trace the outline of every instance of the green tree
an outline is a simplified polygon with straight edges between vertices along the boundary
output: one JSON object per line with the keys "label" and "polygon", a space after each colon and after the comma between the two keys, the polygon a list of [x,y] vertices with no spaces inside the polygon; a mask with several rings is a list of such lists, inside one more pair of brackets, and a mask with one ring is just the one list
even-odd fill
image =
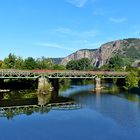
{"label": "green tree", "polygon": [[68,62],[66,66],[66,69],[71,70],[78,70],[78,61],[74,60],[72,60]]}
{"label": "green tree", "polygon": [[99,69],[102,70],[110,70],[109,66],[110,65],[106,64],[104,65]]}
{"label": "green tree", "polygon": [[79,60],[72,60],[67,63],[66,68],[66,69],[73,70],[93,70],[93,66],[91,65],[91,61],[87,58],[83,58]]}
{"label": "green tree", "polygon": [[28,70],[37,69],[37,64],[34,58],[30,57],[29,57],[25,59],[24,64],[24,69],[30,69]]}
{"label": "green tree", "polygon": [[134,87],[138,87],[139,85],[139,75],[138,71],[135,71],[131,70],[130,73],[126,78],[126,84],[125,88],[128,89],[130,89]]}
{"label": "green tree", "polygon": [[38,69],[52,69],[54,64],[53,63],[51,59],[50,58],[40,57],[42,58],[38,58],[36,61]]}
{"label": "green tree", "polygon": [[123,67],[124,65],[125,67],[123,59],[119,56],[117,56],[119,55],[115,56],[111,58],[110,57],[109,63],[109,67],[112,68],[117,68],[118,69]]}
{"label": "green tree", "polygon": [[4,61],[0,60],[0,68],[2,68],[3,62]]}
{"label": "green tree", "polygon": [[22,57],[17,57],[15,64],[15,68],[18,69],[23,69],[24,67],[24,59],[23,61]]}
{"label": "green tree", "polygon": [[13,54],[10,53],[7,58],[4,59],[2,67],[5,68],[9,69],[17,67],[16,66],[16,61],[17,57]]}
{"label": "green tree", "polygon": [[56,63],[53,67],[54,70],[65,70],[67,68],[63,65],[57,64]]}
{"label": "green tree", "polygon": [[78,70],[92,70],[93,68],[93,66],[91,66],[91,61],[87,58],[83,58],[79,60],[78,61]]}

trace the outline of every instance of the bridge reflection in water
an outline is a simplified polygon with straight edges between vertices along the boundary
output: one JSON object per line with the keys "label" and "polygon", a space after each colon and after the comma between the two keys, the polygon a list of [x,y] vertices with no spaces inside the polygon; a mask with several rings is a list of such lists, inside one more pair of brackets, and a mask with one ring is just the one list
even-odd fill
{"label": "bridge reflection in water", "polygon": [[[68,98],[62,97],[57,97],[49,102],[49,104],[47,100],[46,101],[47,95],[41,95],[37,95],[37,98],[29,99],[18,100],[18,102],[17,103],[15,99],[14,103],[13,100],[1,100],[0,105],[0,117],[6,117],[7,119],[11,119],[18,115],[22,115],[23,114],[27,115],[27,116],[32,114],[35,113],[47,114],[50,110],[75,110],[83,108],[81,107],[83,106],[79,104],[75,102],[75,101]],[[46,96],[46,98],[44,97]]]}

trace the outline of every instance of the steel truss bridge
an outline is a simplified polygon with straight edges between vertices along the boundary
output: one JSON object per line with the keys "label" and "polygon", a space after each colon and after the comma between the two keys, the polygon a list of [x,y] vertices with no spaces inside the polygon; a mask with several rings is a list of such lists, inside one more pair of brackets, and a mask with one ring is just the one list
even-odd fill
{"label": "steel truss bridge", "polygon": [[4,69],[6,70],[2,69],[0,71],[0,79],[23,79],[21,78],[26,79],[36,79],[42,77],[51,79],[60,78],[68,78],[72,79],[77,78],[84,78],[86,79],[91,78],[95,78],[99,77],[100,78],[124,78],[130,73],[126,72],[122,72],[108,71],[84,71],[68,70],[17,70],[9,69],[11,70]]}

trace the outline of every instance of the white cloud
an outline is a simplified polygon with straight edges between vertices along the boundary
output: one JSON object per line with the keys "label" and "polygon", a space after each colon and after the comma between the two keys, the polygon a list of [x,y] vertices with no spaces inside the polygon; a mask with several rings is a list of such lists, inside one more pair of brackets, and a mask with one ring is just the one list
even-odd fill
{"label": "white cloud", "polygon": [[125,18],[110,18],[109,20],[112,22],[120,24],[121,23],[126,22],[127,19]]}
{"label": "white cloud", "polygon": [[55,29],[52,31],[64,34],[74,34],[74,33],[71,29],[67,28],[60,27],[60,28]]}
{"label": "white cloud", "polygon": [[105,10],[101,9],[97,9],[93,11],[93,15],[98,16],[103,16],[108,14],[109,12]]}
{"label": "white cloud", "polygon": [[88,0],[65,0],[69,3],[75,5],[75,6],[80,8],[81,7],[82,7],[86,4]]}
{"label": "white cloud", "polygon": [[44,43],[37,43],[38,46],[49,47],[50,48],[54,48],[66,50],[71,51],[75,51],[77,49],[65,47],[64,46],[60,44],[54,43],[42,42]]}
{"label": "white cloud", "polygon": [[55,33],[63,34],[64,35],[68,35],[76,37],[85,38],[90,37],[94,37],[98,35],[99,35],[99,31],[98,30],[90,29],[92,30],[82,31],[76,31],[69,28],[59,27],[61,28],[58,28],[52,31]]}

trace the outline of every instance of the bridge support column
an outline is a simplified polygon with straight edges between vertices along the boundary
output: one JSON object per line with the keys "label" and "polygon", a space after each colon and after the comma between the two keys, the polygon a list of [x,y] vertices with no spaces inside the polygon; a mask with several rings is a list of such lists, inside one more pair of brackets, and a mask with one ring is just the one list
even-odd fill
{"label": "bridge support column", "polygon": [[95,82],[95,90],[101,90],[101,78],[98,78],[98,76],[95,80],[96,84]]}
{"label": "bridge support column", "polygon": [[52,89],[52,86],[51,85],[45,77],[42,77],[38,79],[38,104],[42,106],[48,103],[49,103],[49,102],[51,99],[52,94],[51,96]]}
{"label": "bridge support column", "polygon": [[51,85],[45,77],[41,77],[40,79],[39,77],[38,84],[38,91],[39,93],[48,94],[52,91],[52,86]]}

